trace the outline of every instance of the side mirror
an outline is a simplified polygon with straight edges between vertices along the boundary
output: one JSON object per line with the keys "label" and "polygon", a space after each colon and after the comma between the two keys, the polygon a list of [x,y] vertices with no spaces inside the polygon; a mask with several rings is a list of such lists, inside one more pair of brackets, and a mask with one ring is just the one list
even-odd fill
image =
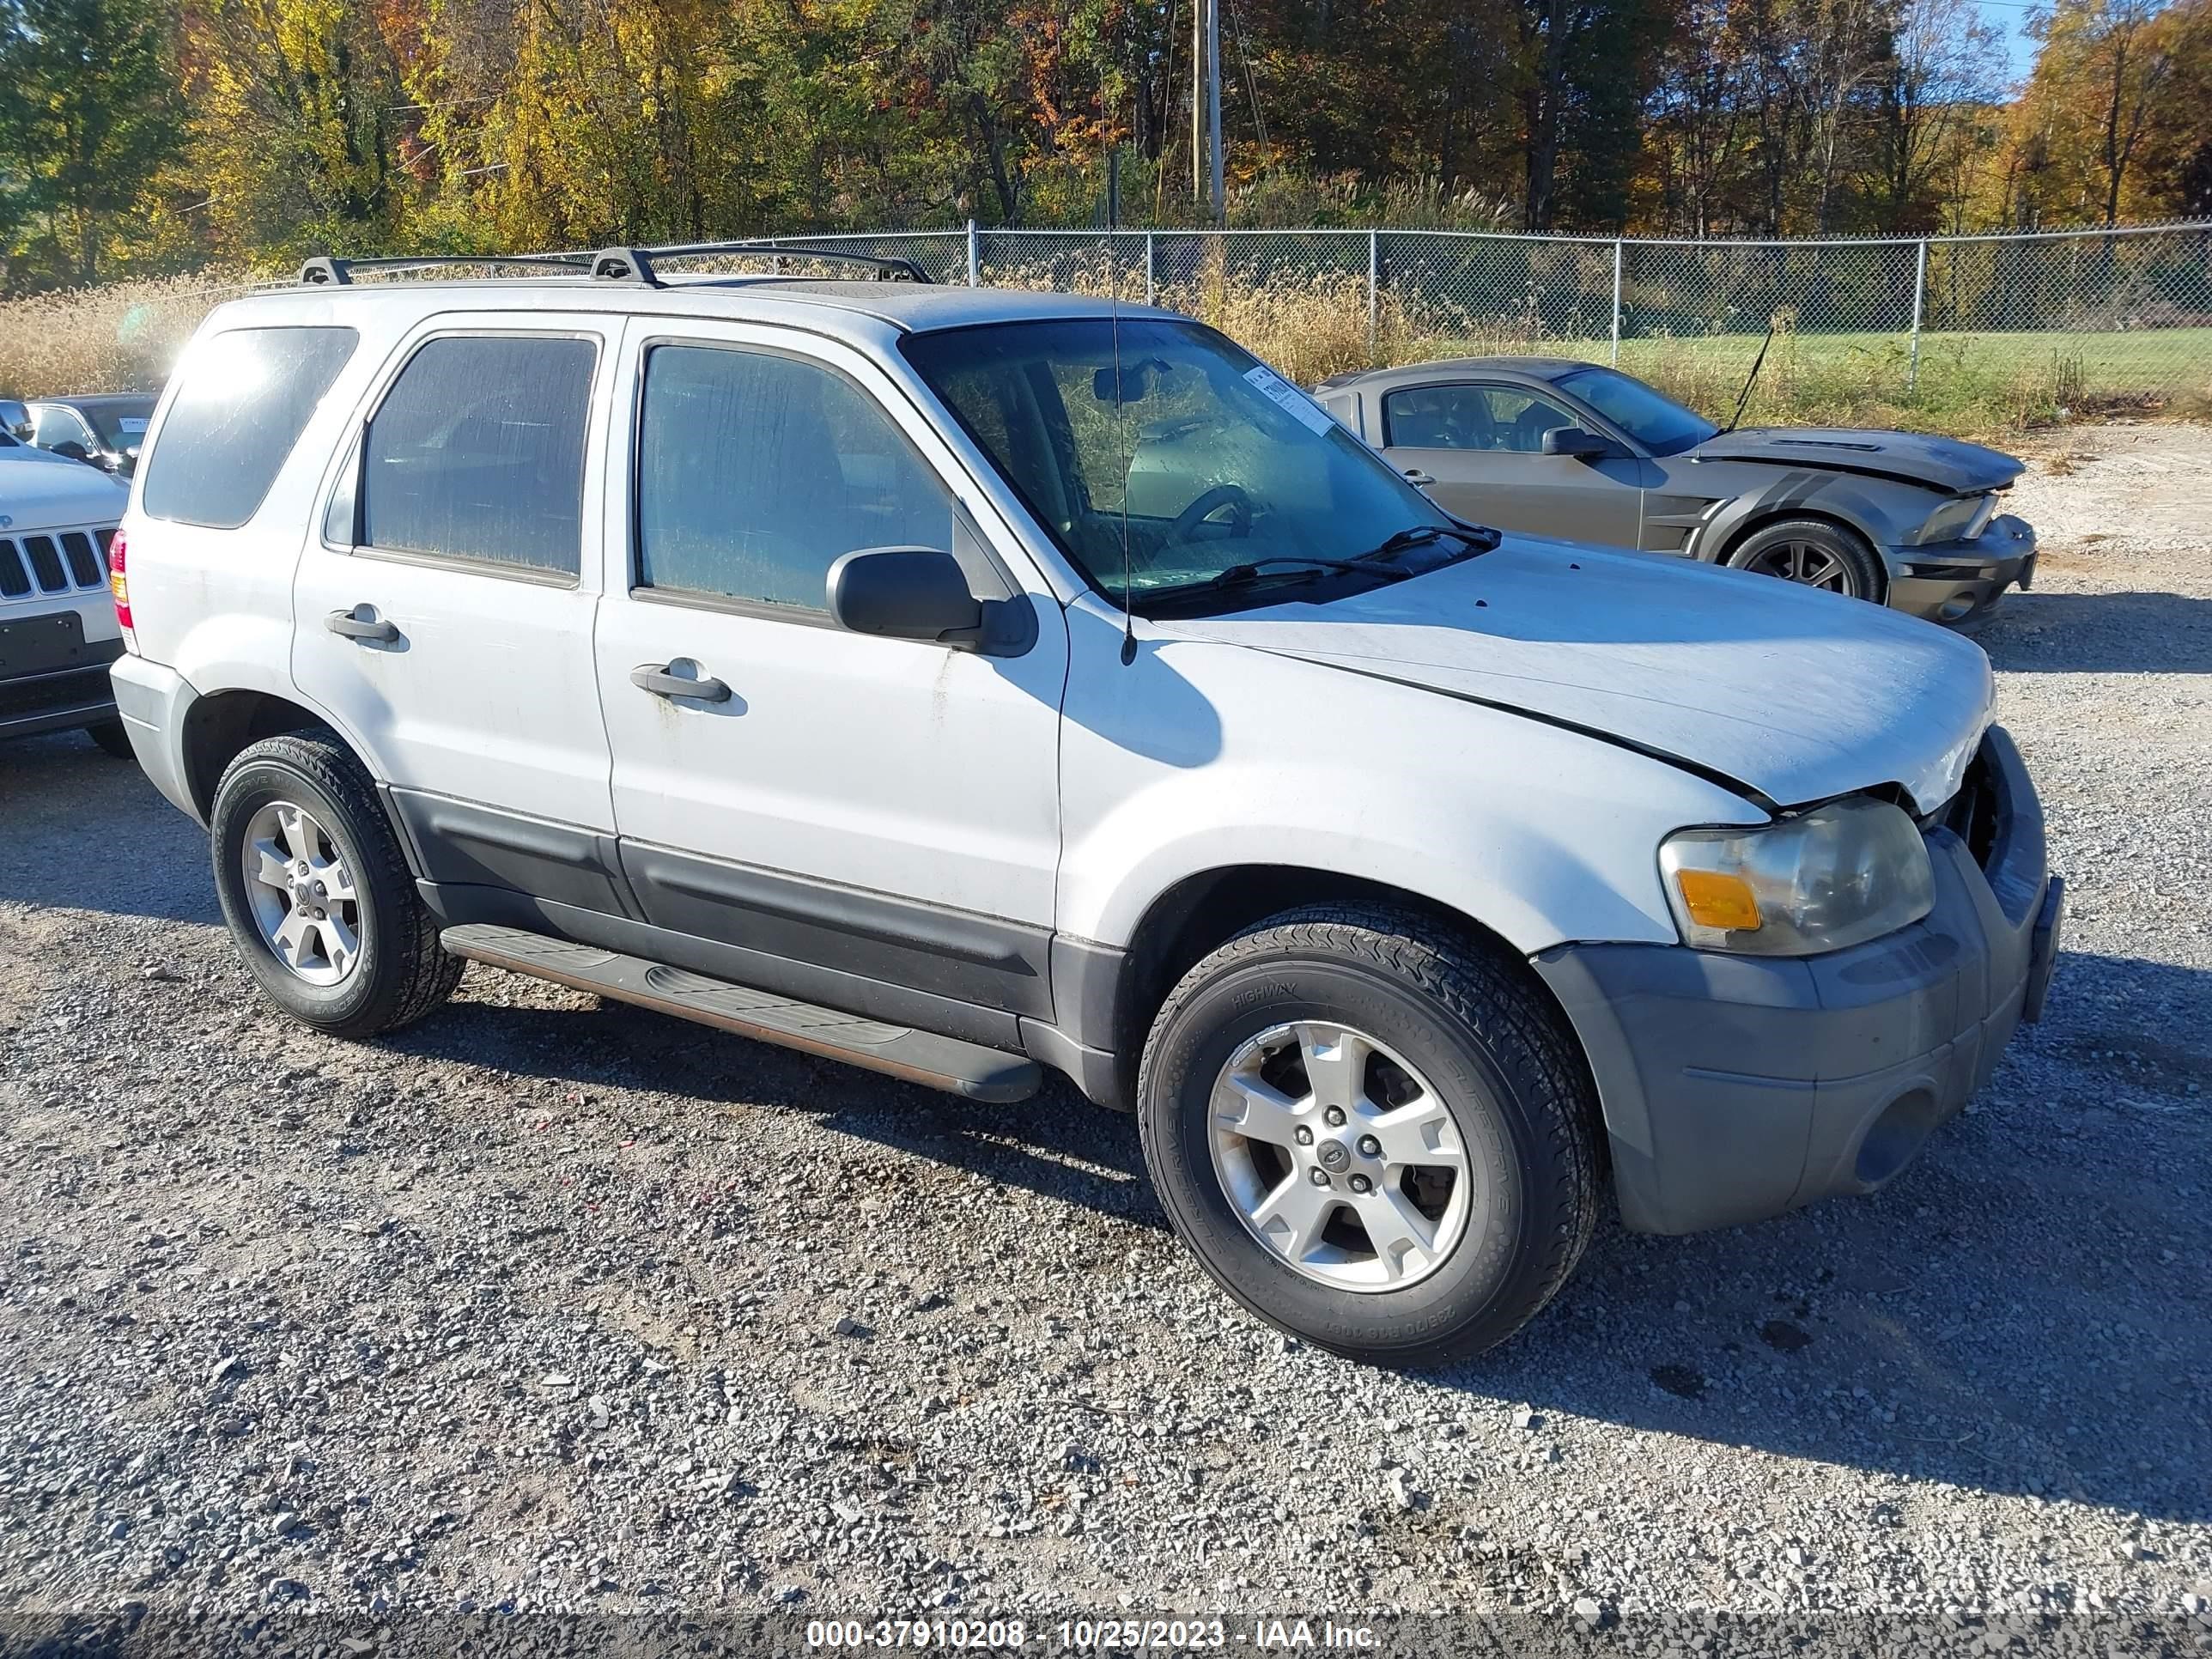
{"label": "side mirror", "polygon": [[52,446],[52,453],[82,462],[91,462],[91,457],[83,445],[74,440],[64,440]]}
{"label": "side mirror", "polygon": [[1578,427],[1568,426],[1547,430],[1541,438],[1541,453],[1551,456],[1563,456],[1583,459],[1602,459],[1613,453],[1614,447],[1605,438]]}
{"label": "side mirror", "polygon": [[860,549],[842,555],[830,567],[827,578],[827,605],[838,624],[856,633],[971,647],[981,642],[984,608],[972,592],[959,563],[949,551],[920,547]]}

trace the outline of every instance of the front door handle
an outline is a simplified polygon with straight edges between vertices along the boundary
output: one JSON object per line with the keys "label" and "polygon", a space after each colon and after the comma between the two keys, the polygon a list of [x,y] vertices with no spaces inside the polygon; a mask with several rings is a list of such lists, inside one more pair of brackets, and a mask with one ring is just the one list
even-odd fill
{"label": "front door handle", "polygon": [[630,671],[631,684],[649,693],[666,698],[694,700],[708,702],[722,702],[730,699],[730,688],[720,679],[703,676],[695,678],[671,674],[665,665],[643,665]]}
{"label": "front door handle", "polygon": [[1419,468],[1408,468],[1404,471],[1403,475],[1409,482],[1420,488],[1425,488],[1434,484],[1437,481],[1433,476]]}
{"label": "front door handle", "polygon": [[396,642],[401,636],[398,627],[387,619],[365,620],[356,612],[370,607],[356,606],[355,611],[335,611],[325,618],[328,629],[335,635],[360,641],[384,643]]}

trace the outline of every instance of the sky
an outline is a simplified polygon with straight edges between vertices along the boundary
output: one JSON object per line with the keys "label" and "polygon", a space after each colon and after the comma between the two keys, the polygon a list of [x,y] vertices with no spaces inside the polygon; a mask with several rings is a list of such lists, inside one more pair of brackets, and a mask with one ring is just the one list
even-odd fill
{"label": "sky", "polygon": [[2022,29],[2032,8],[2023,0],[1977,0],[1978,8],[1984,20],[2003,31],[2008,58],[2008,75],[2014,81],[2023,79],[2032,68],[2037,43],[2027,37]]}

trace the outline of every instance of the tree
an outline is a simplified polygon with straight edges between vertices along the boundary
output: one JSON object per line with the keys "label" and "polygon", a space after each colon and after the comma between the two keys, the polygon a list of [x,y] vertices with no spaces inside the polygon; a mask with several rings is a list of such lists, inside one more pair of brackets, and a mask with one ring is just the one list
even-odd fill
{"label": "tree", "polygon": [[[1874,227],[1888,232],[1942,228],[1961,204],[1958,170],[1975,145],[1983,114],[2003,96],[1996,68],[2001,46],[2000,31],[1983,19],[1972,0],[1905,0],[1874,82],[1863,190]],[[1954,182],[1948,191],[1940,184],[1948,168]]]}
{"label": "tree", "polygon": [[[101,276],[105,243],[177,148],[180,135],[171,52],[173,18],[153,0],[0,0],[0,173],[15,180],[9,214],[17,234],[30,233],[29,260],[54,279],[88,284]],[[15,258],[9,259],[10,286],[21,286]]]}

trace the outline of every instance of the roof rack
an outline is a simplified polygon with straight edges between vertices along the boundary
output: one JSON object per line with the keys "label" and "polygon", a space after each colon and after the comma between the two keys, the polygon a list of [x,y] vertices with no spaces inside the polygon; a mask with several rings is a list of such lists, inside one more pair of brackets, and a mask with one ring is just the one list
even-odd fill
{"label": "roof rack", "polygon": [[933,280],[915,260],[899,256],[878,255],[802,245],[740,240],[672,245],[646,247],[611,246],[589,258],[592,276],[599,280],[636,283],[651,287],[664,286],[654,267],[657,261],[721,254],[792,258],[859,264],[874,269],[878,279],[929,283]]}
{"label": "roof rack", "polygon": [[360,258],[340,258],[325,256],[311,257],[301,265],[296,279],[301,285],[350,285],[355,272],[397,270],[464,265],[563,266],[583,270],[593,264],[590,256],[580,254],[529,254],[522,255],[448,255]]}

